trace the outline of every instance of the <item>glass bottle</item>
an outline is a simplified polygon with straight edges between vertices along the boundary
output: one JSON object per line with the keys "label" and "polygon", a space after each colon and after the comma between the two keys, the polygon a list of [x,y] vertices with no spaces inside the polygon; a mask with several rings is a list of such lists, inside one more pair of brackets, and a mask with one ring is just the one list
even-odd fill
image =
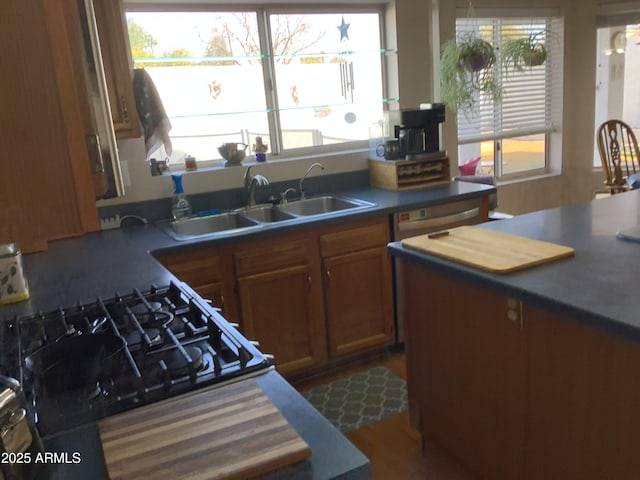
{"label": "glass bottle", "polygon": [[182,182],[182,175],[172,175],[172,179],[174,183],[174,194],[172,200],[172,221],[177,221],[191,216],[192,210],[183,189]]}

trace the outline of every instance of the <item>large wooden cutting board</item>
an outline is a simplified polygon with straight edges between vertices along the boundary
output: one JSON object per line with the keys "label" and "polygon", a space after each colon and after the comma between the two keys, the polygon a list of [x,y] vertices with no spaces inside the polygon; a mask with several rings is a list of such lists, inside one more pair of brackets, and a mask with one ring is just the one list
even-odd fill
{"label": "large wooden cutting board", "polygon": [[288,423],[252,378],[226,386],[136,409],[101,421],[99,426],[105,459],[110,479],[186,479],[193,480],[216,479],[249,479],[304,460],[312,454],[309,447]]}
{"label": "large wooden cutting board", "polygon": [[498,274],[505,274],[571,256],[575,253],[573,248],[565,246],[471,226],[463,226],[448,230],[448,234],[438,235],[422,235],[402,240],[401,244],[405,247],[427,253]]}

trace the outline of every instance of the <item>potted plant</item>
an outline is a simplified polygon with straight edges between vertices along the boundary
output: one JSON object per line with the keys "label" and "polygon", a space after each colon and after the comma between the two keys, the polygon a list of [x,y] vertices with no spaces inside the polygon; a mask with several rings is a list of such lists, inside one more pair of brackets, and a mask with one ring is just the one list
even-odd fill
{"label": "potted plant", "polygon": [[496,56],[493,46],[487,41],[472,33],[467,33],[455,39],[450,40],[444,44],[441,55],[440,64],[441,100],[453,111],[471,112],[482,94],[489,96],[494,101],[499,100],[502,92],[500,85],[494,78],[493,69],[496,62]]}
{"label": "potted plant", "polygon": [[502,47],[499,56],[499,63],[506,72],[513,71],[523,71],[525,67],[532,67],[541,65],[547,60],[547,49],[544,42],[544,32],[539,31],[532,33],[525,37],[507,40]]}

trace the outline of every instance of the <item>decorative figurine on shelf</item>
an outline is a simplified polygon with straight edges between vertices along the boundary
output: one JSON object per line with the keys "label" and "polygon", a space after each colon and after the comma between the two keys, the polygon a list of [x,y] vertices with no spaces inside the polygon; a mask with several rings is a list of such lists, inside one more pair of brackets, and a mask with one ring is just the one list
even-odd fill
{"label": "decorative figurine on shelf", "polygon": [[268,144],[264,143],[261,136],[257,136],[255,140],[255,144],[253,145],[253,149],[255,153],[256,162],[266,162],[266,153],[268,150]]}

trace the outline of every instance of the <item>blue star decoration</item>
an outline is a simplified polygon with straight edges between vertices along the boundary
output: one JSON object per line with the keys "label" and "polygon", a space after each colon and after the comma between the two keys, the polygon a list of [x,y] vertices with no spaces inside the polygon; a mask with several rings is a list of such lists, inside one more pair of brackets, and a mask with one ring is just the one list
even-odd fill
{"label": "blue star decoration", "polygon": [[346,38],[347,40],[349,39],[348,34],[348,29],[350,25],[349,23],[345,23],[344,17],[342,17],[341,25],[337,27],[340,31],[340,41],[341,41]]}

